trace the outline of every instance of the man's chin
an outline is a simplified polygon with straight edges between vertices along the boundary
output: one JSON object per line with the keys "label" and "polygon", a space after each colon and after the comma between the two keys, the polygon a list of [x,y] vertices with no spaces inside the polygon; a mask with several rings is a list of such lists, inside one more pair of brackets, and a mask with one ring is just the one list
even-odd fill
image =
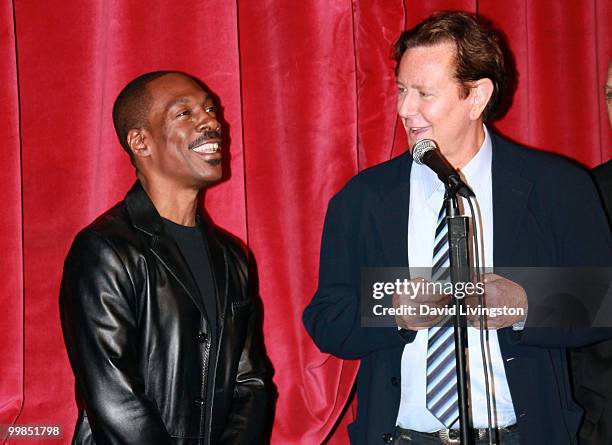
{"label": "man's chin", "polygon": [[[218,164],[214,166],[211,163],[211,166],[215,169],[201,176],[199,183],[201,188],[209,187],[221,181],[223,176],[221,165],[221,161],[218,161]],[[210,162],[215,162],[214,160]]]}

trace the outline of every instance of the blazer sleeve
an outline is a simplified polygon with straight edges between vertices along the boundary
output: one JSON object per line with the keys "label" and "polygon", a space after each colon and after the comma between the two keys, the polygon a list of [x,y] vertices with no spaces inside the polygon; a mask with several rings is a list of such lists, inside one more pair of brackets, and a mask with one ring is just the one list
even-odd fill
{"label": "blazer sleeve", "polygon": [[[610,231],[603,208],[593,181],[586,171],[576,168],[567,168],[564,175],[565,186],[561,192],[554,189],[556,182],[550,186],[547,195],[550,204],[552,218],[551,231],[555,238],[561,266],[571,268],[582,268],[587,267],[612,268],[612,244]],[[521,332],[508,332],[513,342],[532,346],[553,347],[579,347],[594,344],[612,338],[612,318],[607,326],[589,328],[583,325],[576,328],[567,327],[551,328],[529,327],[529,315],[526,328]],[[610,292],[608,291],[602,298],[610,298]],[[610,272],[607,277],[612,276]]]}
{"label": "blazer sleeve", "polygon": [[171,439],[154,404],[144,393],[144,381],[138,373],[136,342],[137,335],[133,287],[125,266],[113,248],[104,239],[89,231],[78,235],[71,248],[65,262],[59,300],[62,329],[78,392],[83,401],[94,439],[98,444],[152,443],[161,444],[172,444]]}
{"label": "blazer sleeve", "polygon": [[319,279],[318,288],[312,300],[303,313],[303,321],[306,329],[320,350],[344,359],[357,359],[377,350],[405,345],[413,340],[416,335],[414,331],[399,332],[397,328],[377,328],[361,326],[359,289],[360,285],[360,268],[363,264],[359,251],[359,213],[356,209],[357,197],[355,193],[349,194],[345,188],[330,201],[325,220],[321,245]]}

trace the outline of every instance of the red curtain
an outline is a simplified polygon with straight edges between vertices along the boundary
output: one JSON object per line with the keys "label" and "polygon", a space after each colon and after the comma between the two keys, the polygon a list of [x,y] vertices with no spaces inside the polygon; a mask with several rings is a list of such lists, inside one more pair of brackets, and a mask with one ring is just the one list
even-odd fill
{"label": "red curtain", "polygon": [[0,235],[2,281],[0,331],[0,424],[62,424],[67,444],[75,421],[74,384],[61,336],[57,299],[63,259],[76,232],[124,196],[135,176],[116,139],[111,120],[112,101],[125,83],[143,72],[161,69],[182,70],[201,78],[221,99],[231,139],[230,178],[207,193],[206,207],[216,223],[248,242],[257,262],[264,310],[264,338],[275,369],[274,379],[279,393],[272,444],[348,444],[345,427],[353,418],[353,407],[347,407],[358,365],[319,353],[302,328],[301,313],[316,289],[320,235],[328,200],[354,173],[398,154],[406,148],[403,130],[396,125],[394,72],[389,48],[402,30],[441,8],[475,11],[493,20],[505,33],[520,76],[510,111],[495,125],[501,133],[527,145],[560,153],[591,167],[612,157],[612,135],[604,112],[603,87],[612,47],[608,34],[612,26],[612,5],[606,0],[505,0],[307,0],[296,2],[279,0],[119,1],[103,0],[54,2],[7,0],[0,5],[1,136],[5,146],[0,187],[4,194]]}

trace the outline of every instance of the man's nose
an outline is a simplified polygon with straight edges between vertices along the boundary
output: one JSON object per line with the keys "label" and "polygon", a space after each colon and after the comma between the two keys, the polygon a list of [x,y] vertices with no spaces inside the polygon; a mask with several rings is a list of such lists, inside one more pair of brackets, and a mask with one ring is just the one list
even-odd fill
{"label": "man's nose", "polygon": [[398,96],[397,111],[399,116],[403,118],[414,116],[418,114],[418,107],[416,99],[415,94],[411,92],[407,92],[404,94]]}
{"label": "man's nose", "polygon": [[205,110],[200,110],[197,116],[197,125],[196,127],[197,131],[202,132],[208,130],[217,130],[221,127],[215,116]]}

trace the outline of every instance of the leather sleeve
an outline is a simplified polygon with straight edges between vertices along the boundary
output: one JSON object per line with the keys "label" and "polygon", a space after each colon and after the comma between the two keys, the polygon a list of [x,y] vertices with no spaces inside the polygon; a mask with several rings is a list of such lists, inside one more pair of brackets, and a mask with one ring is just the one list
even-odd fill
{"label": "leather sleeve", "polygon": [[[246,333],[245,340],[239,361],[232,402],[232,406],[219,441],[220,444],[232,445],[236,444],[255,445],[266,443],[265,435],[269,423],[270,403],[270,396],[272,392],[272,384],[270,378],[270,368],[263,340],[263,333],[255,302],[253,284],[246,277],[249,298],[239,303],[234,302],[231,310],[242,310],[248,311]],[[240,265],[244,266],[245,275],[248,276],[245,256],[240,252],[238,261]],[[244,306],[238,309],[238,305]]]}
{"label": "leather sleeve", "polygon": [[220,443],[229,445],[238,444],[261,444],[266,442],[264,438],[268,422],[270,385],[268,375],[268,368],[261,334],[257,332],[257,320],[255,308],[252,308],[248,323],[248,332],[239,363],[232,403],[232,407],[227,419],[225,428],[220,439]]}
{"label": "leather sleeve", "polygon": [[172,444],[170,437],[153,402],[144,395],[144,380],[137,370],[137,332],[136,307],[132,282],[125,266],[116,252],[106,241],[91,231],[86,231],[77,236],[66,259],[60,292],[60,313],[63,333],[71,365],[75,375],[78,392],[83,401],[96,444]]}

